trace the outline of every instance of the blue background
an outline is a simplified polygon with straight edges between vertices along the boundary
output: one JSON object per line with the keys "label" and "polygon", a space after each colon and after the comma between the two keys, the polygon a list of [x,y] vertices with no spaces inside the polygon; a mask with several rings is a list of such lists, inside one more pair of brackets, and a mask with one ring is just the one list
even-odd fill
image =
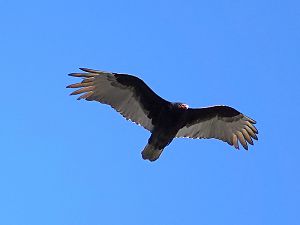
{"label": "blue background", "polygon": [[[99,225],[136,225],[226,224],[234,225],[299,224],[300,180],[299,158],[300,68],[300,2],[295,0],[213,1],[90,1],[6,1],[2,0],[0,12],[1,118],[0,141],[0,225]],[[109,107],[95,102],[77,101],[64,86],[79,81],[66,75],[71,72],[79,72],[78,67],[83,67],[134,74],[140,77],[161,96],[171,101],[182,101],[193,107],[199,107],[220,104],[230,105],[258,121],[259,141],[247,151],[238,151],[221,141],[177,139],[166,149],[160,159],[153,163],[141,159],[140,152],[144,147],[150,134],[145,130],[125,120]]]}

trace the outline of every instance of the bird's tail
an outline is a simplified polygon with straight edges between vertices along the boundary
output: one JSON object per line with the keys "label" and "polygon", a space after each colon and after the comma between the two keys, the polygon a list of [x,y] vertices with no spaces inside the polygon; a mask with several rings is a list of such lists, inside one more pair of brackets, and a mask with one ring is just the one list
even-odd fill
{"label": "bird's tail", "polygon": [[149,159],[147,160],[153,161],[157,160],[161,154],[163,150],[164,149],[157,149],[153,146],[149,144],[147,144],[142,152],[142,158],[146,160]]}

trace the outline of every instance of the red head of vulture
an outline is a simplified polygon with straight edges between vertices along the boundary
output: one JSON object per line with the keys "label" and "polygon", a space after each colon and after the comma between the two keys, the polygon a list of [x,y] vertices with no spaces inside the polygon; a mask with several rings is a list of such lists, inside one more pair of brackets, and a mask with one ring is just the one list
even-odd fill
{"label": "red head of vulture", "polygon": [[169,145],[174,138],[184,137],[197,139],[204,138],[215,138],[223,141],[239,149],[239,142],[247,151],[248,147],[247,143],[253,145],[253,139],[258,140],[257,136],[258,132],[254,125],[256,122],[233,108],[226,106],[215,106],[203,108],[189,108],[187,104],[181,103],[172,103],[160,97],[153,91],[140,79],[132,75],[107,72],[81,68],[85,73],[71,73],[70,76],[79,77],[84,78],[81,82],[67,86],[67,88],[81,88],[71,93],[71,95],[83,94],[77,99],[85,99],[89,101],[97,101],[104,104],[108,104],[126,118],[150,131],[151,135],[146,146],[142,152],[142,157],[151,161],[157,160],[166,146]]}

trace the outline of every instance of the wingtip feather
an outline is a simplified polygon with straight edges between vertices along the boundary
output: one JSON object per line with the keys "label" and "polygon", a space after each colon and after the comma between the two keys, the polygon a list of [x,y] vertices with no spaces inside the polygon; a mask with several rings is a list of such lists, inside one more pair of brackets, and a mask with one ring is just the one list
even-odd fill
{"label": "wingtip feather", "polygon": [[238,138],[239,141],[244,148],[244,149],[248,150],[248,146],[246,141],[241,131],[237,131],[236,134]]}
{"label": "wingtip feather", "polygon": [[82,83],[77,83],[68,85],[66,88],[75,88],[88,87],[93,85],[93,83],[91,82],[80,82]]}
{"label": "wingtip feather", "polygon": [[89,87],[85,87],[77,90],[71,93],[71,95],[75,95],[80,94],[86,92],[92,91],[96,88],[93,86],[87,86]]}
{"label": "wingtip feather", "polygon": [[77,98],[77,100],[86,99],[90,97],[94,92],[92,91],[90,91],[86,93]]}
{"label": "wingtip feather", "polygon": [[233,146],[238,150],[239,150],[238,140],[237,135],[233,134],[232,139]]}
{"label": "wingtip feather", "polygon": [[80,67],[79,69],[85,72],[89,72],[94,70],[88,68]]}
{"label": "wingtip feather", "polygon": [[85,78],[94,77],[94,75],[89,73],[71,73],[67,75],[75,77],[81,77]]}
{"label": "wingtip feather", "polygon": [[249,117],[244,115],[245,119],[252,123],[252,124],[256,124],[257,122],[253,119]]}
{"label": "wingtip feather", "polygon": [[99,73],[105,73],[105,71],[91,69],[87,68],[81,68],[83,67],[79,68],[81,70],[88,73],[94,73],[92,74]]}

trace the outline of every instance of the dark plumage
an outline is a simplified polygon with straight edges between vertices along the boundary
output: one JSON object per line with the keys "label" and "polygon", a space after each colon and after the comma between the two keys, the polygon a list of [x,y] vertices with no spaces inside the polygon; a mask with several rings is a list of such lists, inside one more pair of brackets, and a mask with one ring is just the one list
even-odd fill
{"label": "dark plumage", "polygon": [[215,138],[224,141],[238,149],[240,142],[247,151],[248,147],[247,143],[253,145],[253,139],[257,140],[257,136],[258,132],[254,125],[255,121],[232,108],[227,106],[214,106],[205,108],[189,109],[187,105],[182,103],[172,103],[163,99],[154,92],[139,78],[131,75],[107,72],[81,68],[85,73],[71,73],[70,76],[79,77],[83,78],[82,82],[67,86],[67,88],[81,88],[71,93],[71,95],[82,94],[78,99],[85,99],[89,101],[97,101],[101,103],[110,105],[124,117],[129,120],[144,127],[152,133],[146,146],[142,152],[142,157],[151,161],[158,159],[164,148],[176,137],[201,138]]}

